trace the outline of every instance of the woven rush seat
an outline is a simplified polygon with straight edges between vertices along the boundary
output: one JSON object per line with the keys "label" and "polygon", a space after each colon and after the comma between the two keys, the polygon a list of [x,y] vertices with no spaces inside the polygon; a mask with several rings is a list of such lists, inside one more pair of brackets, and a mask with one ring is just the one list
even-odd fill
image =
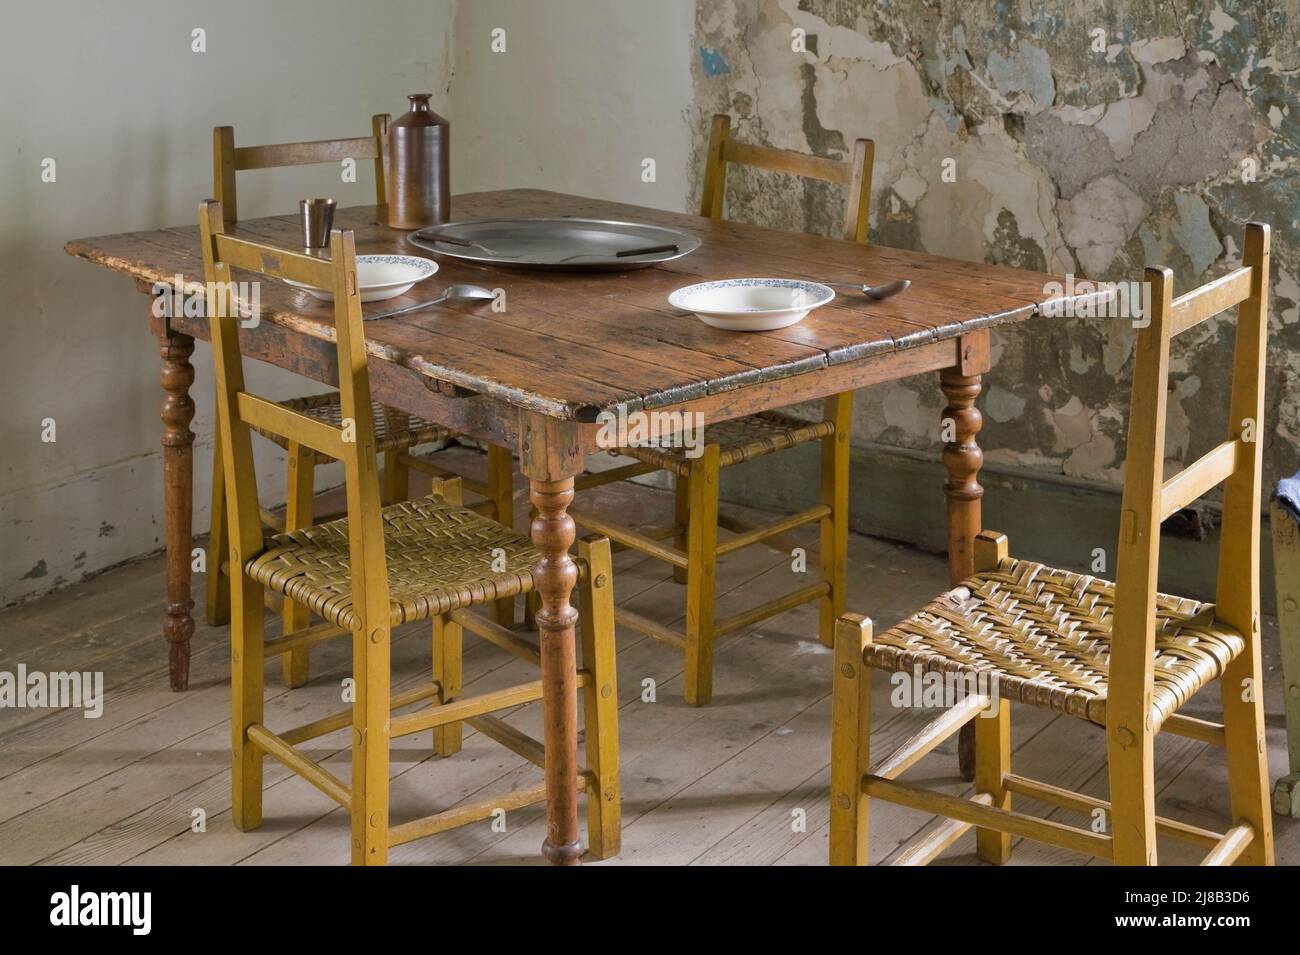
{"label": "woven rush seat", "polygon": [[[1004,699],[1045,707],[1105,726],[1114,584],[1097,578],[1064,571],[1026,560],[1003,559],[994,571],[977,573],[896,626],[875,636],[863,657],[870,666],[892,671],[912,671],[918,664],[925,672],[995,674],[999,693]],[[1198,690],[1221,675],[1225,666],[1245,649],[1243,637],[1214,618],[1214,604],[1157,594],[1153,711],[1156,728]]]}
{"label": "woven rush seat", "polygon": [[[541,557],[528,538],[490,519],[439,498],[430,497],[386,506],[382,512],[393,625],[424,619],[475,604],[530,591],[533,586],[532,570]],[[246,563],[248,576],[338,626],[352,630],[355,624],[348,540],[348,519],[341,519],[274,537],[270,549]],[[495,572],[491,565],[504,551],[504,572]]]}
{"label": "woven rush seat", "polygon": [[[711,425],[705,425],[704,442],[720,445],[720,467],[725,468],[778,451],[789,449],[830,435],[834,430],[833,422],[826,421],[806,422],[773,410]],[[619,453],[683,476],[688,475],[690,459],[685,447],[661,447],[631,446],[619,449]]]}
{"label": "woven rush seat", "polygon": [[[377,453],[407,451],[419,445],[448,440],[454,436],[454,432],[426,420],[393,411],[377,402],[372,402]],[[338,427],[342,425],[341,398],[337,391],[287,400],[279,403],[284,407]],[[255,427],[255,432],[283,448],[287,448],[288,441],[280,435]],[[331,463],[333,458],[322,452],[314,451],[317,464]],[[404,427],[393,427],[395,421],[404,421]]]}

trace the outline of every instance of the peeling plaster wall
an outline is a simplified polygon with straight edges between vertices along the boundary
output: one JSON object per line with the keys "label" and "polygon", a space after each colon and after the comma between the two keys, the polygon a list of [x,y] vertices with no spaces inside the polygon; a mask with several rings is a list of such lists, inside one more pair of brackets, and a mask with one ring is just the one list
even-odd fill
{"label": "peeling plaster wall", "polygon": [[[736,136],[748,141],[842,158],[859,135],[877,143],[871,226],[873,242],[945,255],[1110,280],[1137,279],[1146,263],[1170,265],[1182,290],[1238,265],[1243,224],[1255,218],[1273,224],[1272,329],[1265,428],[1266,480],[1294,472],[1300,460],[1300,245],[1295,231],[1300,212],[1300,4],[1292,0],[1181,5],[1097,0],[973,3],[920,0],[698,0],[694,68],[696,95],[695,169],[701,167],[711,113],[729,112]],[[1044,471],[1115,487],[1121,481],[1134,334],[1128,321],[1056,319],[1010,329],[994,337],[995,369],[985,378],[983,445],[988,463]],[[1223,439],[1234,321],[1210,320],[1174,344],[1167,452],[1172,462],[1190,460]],[[732,168],[726,201],[742,217],[769,226],[834,234],[840,227],[844,197],[836,187]],[[942,398],[934,381],[924,378],[861,392],[855,408],[855,440],[923,450],[937,445]],[[791,49],[794,30],[806,31],[805,52]],[[945,159],[956,161],[956,181],[942,181]]]}

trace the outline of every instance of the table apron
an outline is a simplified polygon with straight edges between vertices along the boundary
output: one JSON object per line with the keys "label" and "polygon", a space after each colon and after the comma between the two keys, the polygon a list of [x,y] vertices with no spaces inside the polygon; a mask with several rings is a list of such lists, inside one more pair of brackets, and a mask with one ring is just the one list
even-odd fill
{"label": "table apron", "polygon": [[[702,414],[706,426],[741,417],[925,373],[987,362],[989,330],[982,329],[960,336],[712,394],[654,408],[655,415]],[[436,390],[437,383],[411,369],[390,361],[370,360],[371,396],[381,403],[424,418],[472,438],[518,451],[521,415],[537,415],[498,399],[476,394],[450,394]],[[262,361],[318,382],[337,388],[337,357],[334,344],[272,323],[262,323],[255,329],[241,329],[241,351],[245,357]],[[607,424],[599,422],[575,423],[576,438],[584,454],[608,449],[611,436]],[[174,331],[205,341],[210,339],[205,319],[155,318],[155,335],[166,321]],[[613,438],[622,447],[627,443],[616,429]]]}

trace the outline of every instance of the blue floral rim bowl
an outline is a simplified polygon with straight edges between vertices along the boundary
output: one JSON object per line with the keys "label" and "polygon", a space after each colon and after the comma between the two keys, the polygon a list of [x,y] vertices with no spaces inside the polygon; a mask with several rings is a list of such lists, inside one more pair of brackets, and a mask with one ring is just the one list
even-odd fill
{"label": "blue floral rim bowl", "polygon": [[738,278],[707,282],[680,288],[669,294],[668,302],[675,307],[693,313],[704,323],[717,328],[735,331],[767,331],[786,327],[798,323],[811,311],[832,301],[836,295],[832,289],[822,284],[794,279],[766,278]]}
{"label": "blue floral rim bowl", "polygon": [[[413,285],[430,277],[438,271],[438,264],[431,259],[415,256],[391,254],[357,255],[356,260],[360,299],[363,303],[381,301],[399,296],[410,289]],[[333,301],[332,292],[285,279],[286,283],[304,290],[314,297],[327,302]]]}

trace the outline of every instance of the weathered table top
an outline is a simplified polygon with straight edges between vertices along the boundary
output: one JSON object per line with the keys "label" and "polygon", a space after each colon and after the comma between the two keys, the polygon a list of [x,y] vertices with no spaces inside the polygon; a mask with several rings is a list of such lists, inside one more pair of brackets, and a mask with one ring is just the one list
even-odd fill
{"label": "weathered table top", "polygon": [[[698,252],[664,265],[623,273],[558,273],[496,268],[439,256],[440,275],[398,298],[365,306],[368,315],[427,299],[443,284],[468,282],[506,291],[505,312],[494,312],[488,303],[464,303],[366,323],[367,343],[373,357],[412,369],[432,385],[450,386],[551,417],[591,422],[602,409],[663,407],[960,336],[980,328],[1029,318],[1050,298],[1046,289],[1061,277],[821,237],[536,190],[509,190],[457,196],[451,209],[454,219],[508,216],[572,216],[652,222],[693,232],[704,241]],[[883,302],[870,302],[848,290],[795,326],[760,334],[713,329],[666,303],[669,292],[688,283],[743,276],[789,277],[819,281],[880,283],[910,278],[912,288]],[[203,279],[196,225],[72,241],[66,250],[143,282],[169,282],[179,273],[189,285]],[[333,340],[332,308],[289,286],[267,282],[261,290],[261,320],[324,341]],[[427,254],[407,243],[404,234],[377,223],[376,207],[355,207],[338,211],[335,226],[355,229],[357,252]],[[300,240],[296,214],[243,221],[231,232],[295,248]]]}

